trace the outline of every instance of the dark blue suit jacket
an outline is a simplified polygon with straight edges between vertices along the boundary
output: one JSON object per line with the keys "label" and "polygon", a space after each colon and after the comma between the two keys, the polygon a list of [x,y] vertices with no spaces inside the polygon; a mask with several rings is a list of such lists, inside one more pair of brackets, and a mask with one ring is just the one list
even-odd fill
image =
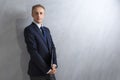
{"label": "dark blue suit jacket", "polygon": [[31,76],[39,76],[48,75],[46,74],[51,68],[51,64],[56,64],[57,66],[56,54],[55,47],[51,37],[49,29],[45,27],[44,28],[47,38],[47,45],[44,41],[46,40],[43,39],[43,35],[41,34],[40,30],[36,24],[32,23],[32,24],[25,28],[24,30],[24,34],[26,45],[27,45],[27,49],[30,55],[30,59],[29,63],[28,74]]}

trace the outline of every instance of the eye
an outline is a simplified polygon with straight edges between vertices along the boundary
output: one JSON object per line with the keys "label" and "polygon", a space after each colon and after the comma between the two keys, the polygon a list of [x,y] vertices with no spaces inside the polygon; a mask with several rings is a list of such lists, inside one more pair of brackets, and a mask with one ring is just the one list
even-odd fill
{"label": "eye", "polygon": [[40,14],[43,14],[41,11]]}
{"label": "eye", "polygon": [[37,12],[34,14],[38,15],[40,13]]}

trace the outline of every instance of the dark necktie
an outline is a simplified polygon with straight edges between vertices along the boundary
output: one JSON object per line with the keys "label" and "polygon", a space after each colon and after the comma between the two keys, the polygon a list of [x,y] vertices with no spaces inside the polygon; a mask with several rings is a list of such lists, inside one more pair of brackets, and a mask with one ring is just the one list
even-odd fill
{"label": "dark necktie", "polygon": [[44,27],[40,27],[42,34],[44,40],[47,45],[47,43],[46,32],[45,33]]}

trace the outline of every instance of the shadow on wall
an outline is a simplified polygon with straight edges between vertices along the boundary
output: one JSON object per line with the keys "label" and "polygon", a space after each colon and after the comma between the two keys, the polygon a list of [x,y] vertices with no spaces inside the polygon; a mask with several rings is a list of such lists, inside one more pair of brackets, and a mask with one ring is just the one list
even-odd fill
{"label": "shadow on wall", "polygon": [[26,46],[24,39],[24,29],[27,25],[28,27],[28,22],[30,25],[29,20],[30,19],[16,19],[16,26],[17,38],[18,44],[20,48],[21,52],[20,60],[21,58],[20,63],[22,71],[22,77],[23,79],[21,80],[29,80],[29,76],[27,74],[28,67],[29,55],[27,51]]}

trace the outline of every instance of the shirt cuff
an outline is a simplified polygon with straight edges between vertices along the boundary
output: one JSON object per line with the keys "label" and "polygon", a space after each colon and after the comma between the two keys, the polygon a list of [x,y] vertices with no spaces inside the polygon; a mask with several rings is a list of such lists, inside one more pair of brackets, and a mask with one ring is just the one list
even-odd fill
{"label": "shirt cuff", "polygon": [[58,66],[55,64],[51,64],[53,65],[51,66],[56,68]]}
{"label": "shirt cuff", "polygon": [[46,73],[49,74],[51,70],[51,69]]}

